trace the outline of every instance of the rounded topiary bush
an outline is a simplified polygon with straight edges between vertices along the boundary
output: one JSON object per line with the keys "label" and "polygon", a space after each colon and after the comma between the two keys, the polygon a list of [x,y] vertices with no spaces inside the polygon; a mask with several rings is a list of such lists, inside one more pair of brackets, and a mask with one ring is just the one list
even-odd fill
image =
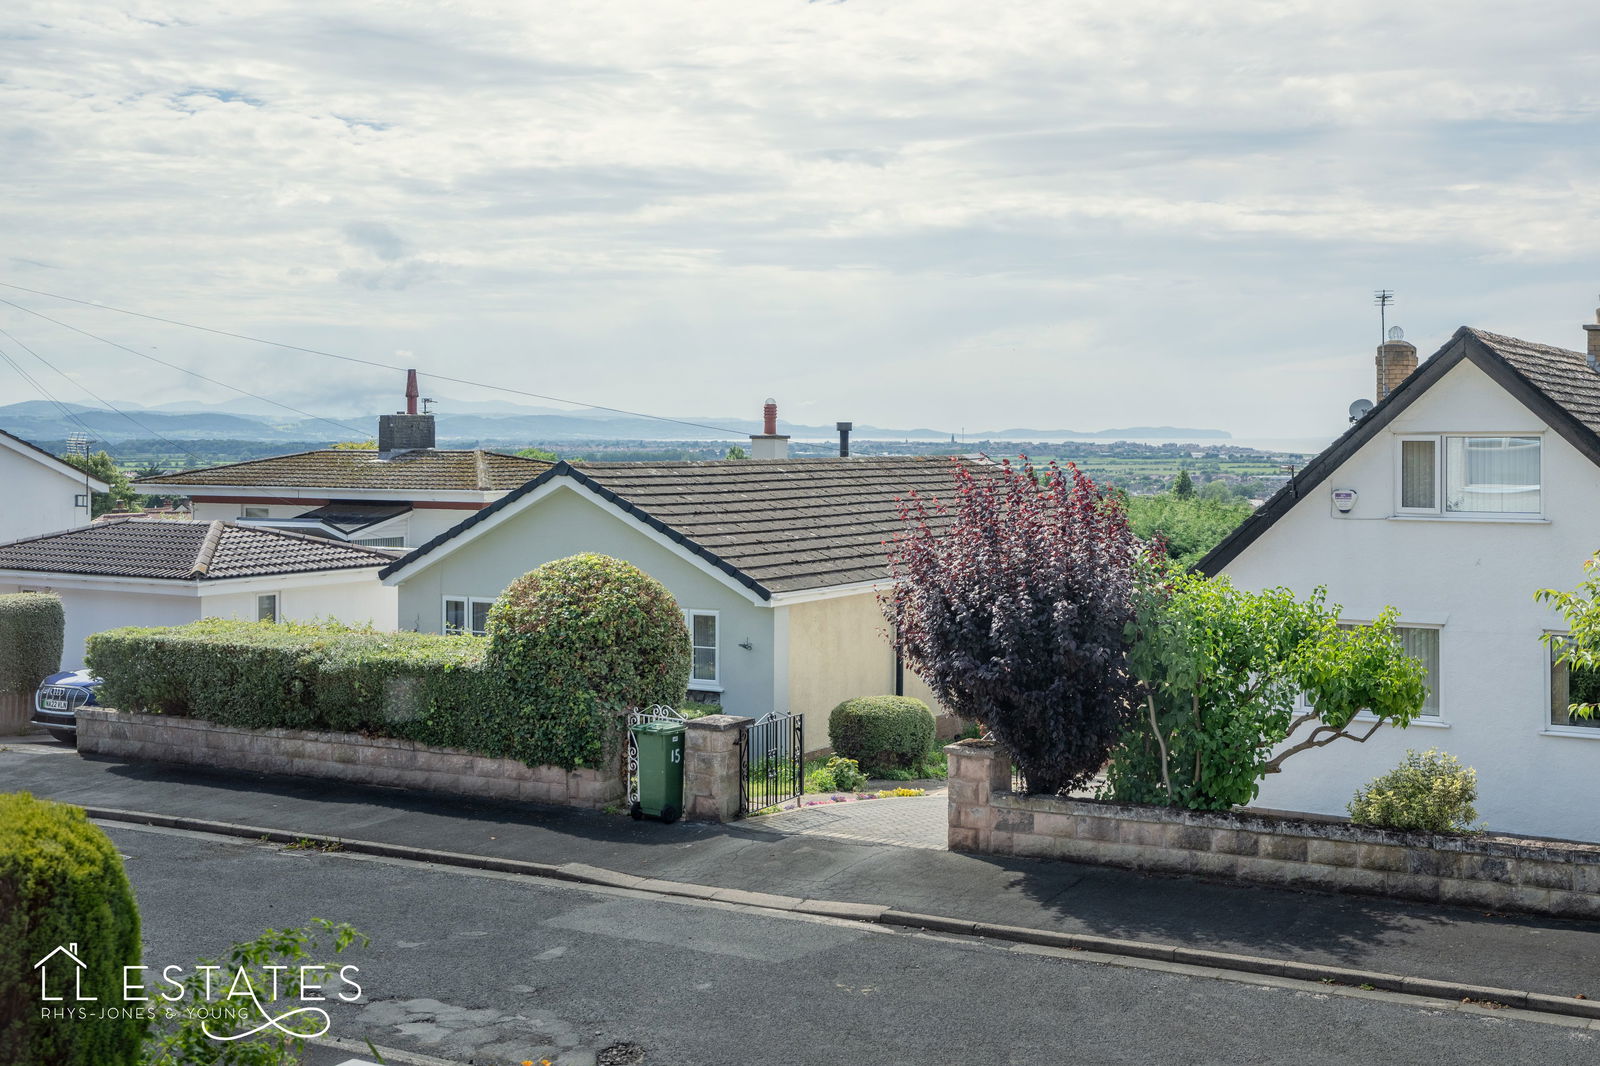
{"label": "rounded topiary bush", "polygon": [[[141,948],[138,912],[120,857],[110,839],[76,807],[35,799],[27,793],[0,794],[0,1062],[77,1066],[133,1066],[138,1060],[147,1022],[138,1018],[41,1018],[41,1006],[112,1008],[123,1006],[123,967],[139,965]],[[39,971],[33,966],[60,947],[71,947],[85,966],[78,978],[74,962],[59,952],[45,964],[49,994],[64,997],[61,1003],[42,1003]],[[98,1001],[79,1004],[77,991]]]}
{"label": "rounded topiary bush", "polygon": [[489,613],[487,665],[511,700],[505,727],[513,731],[512,742],[523,756],[567,766],[597,765],[606,755],[617,715],[626,709],[657,704],[676,706],[685,699],[690,669],[690,642],[680,607],[663,585],[633,565],[604,555],[587,553],[549,562],[508,585]]}
{"label": "rounded topiary bush", "polygon": [[918,699],[900,696],[876,696],[846,700],[833,709],[829,718],[829,739],[837,754],[857,761],[867,772],[910,769],[929,754],[936,731],[934,718],[927,705]]}
{"label": "rounded topiary bush", "polygon": [[32,695],[42,680],[60,669],[64,642],[64,610],[59,596],[41,593],[0,594],[0,734],[26,731],[25,723],[30,714]]}

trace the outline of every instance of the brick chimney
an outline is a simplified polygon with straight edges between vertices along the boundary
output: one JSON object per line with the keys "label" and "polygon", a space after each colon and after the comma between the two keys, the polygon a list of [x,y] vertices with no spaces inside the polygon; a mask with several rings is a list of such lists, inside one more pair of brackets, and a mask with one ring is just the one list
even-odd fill
{"label": "brick chimney", "polygon": [[788,444],[790,436],[777,434],[777,405],[774,399],[768,398],[764,404],[763,415],[763,433],[751,435],[751,459],[784,459],[788,457]]}
{"label": "brick chimney", "polygon": [[1596,323],[1583,325],[1587,335],[1587,362],[1591,369],[1600,372],[1600,309],[1596,309]]}
{"label": "brick chimney", "polygon": [[436,444],[436,432],[434,414],[417,414],[418,389],[415,369],[407,371],[407,412],[390,415],[381,415],[379,419],[378,446],[380,457],[385,458],[408,451],[434,448]]}
{"label": "brick chimney", "polygon": [[1403,332],[1399,326],[1390,328],[1388,341],[1378,347],[1375,361],[1376,365],[1377,390],[1376,401],[1381,402],[1415,370],[1418,364],[1417,348],[1403,339]]}

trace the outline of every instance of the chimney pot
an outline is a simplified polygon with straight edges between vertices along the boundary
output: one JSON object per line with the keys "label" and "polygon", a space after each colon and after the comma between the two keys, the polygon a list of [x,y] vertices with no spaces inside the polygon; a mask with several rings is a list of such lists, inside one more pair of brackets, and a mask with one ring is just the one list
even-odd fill
{"label": "chimney pot", "polygon": [[408,369],[407,374],[406,396],[407,404],[405,413],[415,416],[418,412],[417,402],[419,395],[419,391],[417,379],[417,373],[415,369]]}
{"label": "chimney pot", "polygon": [[1418,364],[1417,349],[1413,344],[1392,335],[1399,327],[1390,333],[1392,338],[1378,347],[1375,361],[1377,376],[1377,401],[1381,402],[1415,370]]}
{"label": "chimney pot", "polygon": [[777,434],[777,405],[775,400],[769,397],[765,402],[763,410],[763,433],[751,435],[751,459],[784,459],[788,457],[788,446],[789,436]]}
{"label": "chimney pot", "polygon": [[849,456],[849,439],[853,426],[853,422],[839,421],[835,424],[839,435],[839,457],[844,458]]}

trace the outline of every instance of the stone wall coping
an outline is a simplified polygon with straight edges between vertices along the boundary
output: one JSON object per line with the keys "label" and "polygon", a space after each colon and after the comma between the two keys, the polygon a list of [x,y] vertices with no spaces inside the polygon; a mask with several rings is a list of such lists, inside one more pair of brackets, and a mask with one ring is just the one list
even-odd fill
{"label": "stone wall coping", "polygon": [[722,714],[713,714],[687,720],[685,724],[690,729],[708,730],[718,732],[724,732],[750,725],[754,720],[747,717]]}
{"label": "stone wall coping", "polygon": [[1207,829],[1234,829],[1285,836],[1424,849],[1448,852],[1467,852],[1497,857],[1527,859],[1600,866],[1600,844],[1527,838],[1495,834],[1452,834],[1388,829],[1357,825],[1337,819],[1296,818],[1246,809],[1234,811],[1203,811],[1056,796],[1032,795],[996,791],[989,800],[996,809],[1054,813],[1150,823],[1183,825]]}
{"label": "stone wall coping", "polygon": [[1007,754],[997,741],[983,739],[969,738],[945,746],[943,750],[948,755],[958,755],[990,759]]}

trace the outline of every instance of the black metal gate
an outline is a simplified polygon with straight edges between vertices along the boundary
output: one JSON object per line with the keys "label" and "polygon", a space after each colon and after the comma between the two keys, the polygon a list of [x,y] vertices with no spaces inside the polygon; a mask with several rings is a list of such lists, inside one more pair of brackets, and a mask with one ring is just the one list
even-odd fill
{"label": "black metal gate", "polygon": [[740,733],[740,814],[746,814],[765,809],[796,798],[803,793],[803,715],[782,715],[770,713]]}

